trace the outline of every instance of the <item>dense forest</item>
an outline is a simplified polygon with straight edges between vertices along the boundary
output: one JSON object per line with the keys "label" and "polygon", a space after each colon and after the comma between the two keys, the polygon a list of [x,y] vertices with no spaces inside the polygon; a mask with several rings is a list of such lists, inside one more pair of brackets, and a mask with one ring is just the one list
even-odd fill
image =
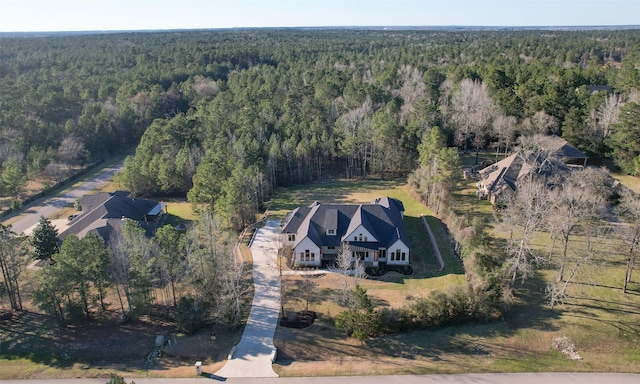
{"label": "dense forest", "polygon": [[261,30],[191,31],[0,38],[0,152],[2,191],[5,196],[17,196],[26,179],[56,179],[65,169],[129,151],[121,181],[135,195],[186,195],[191,203],[210,206],[228,226],[238,229],[250,221],[271,190],[279,186],[318,181],[330,177],[380,177],[405,176],[419,165],[418,145],[433,127],[440,127],[448,144],[462,149],[483,148],[508,149],[521,133],[558,133],[591,155],[611,157],[624,173],[637,174],[640,170],[639,144],[640,31],[542,31],[280,30]]}

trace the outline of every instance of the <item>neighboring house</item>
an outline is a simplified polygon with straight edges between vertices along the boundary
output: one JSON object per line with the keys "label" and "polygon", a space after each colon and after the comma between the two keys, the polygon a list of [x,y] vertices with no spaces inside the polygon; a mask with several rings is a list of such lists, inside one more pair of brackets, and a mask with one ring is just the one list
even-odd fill
{"label": "neighboring house", "polygon": [[586,166],[589,158],[588,156],[560,137],[555,135],[549,136],[540,136],[538,139],[538,143],[543,151],[547,154],[547,157],[551,157],[557,159],[563,163],[569,165],[573,165]]}
{"label": "neighboring house", "polygon": [[81,238],[90,232],[94,232],[101,236],[107,244],[121,231],[124,219],[131,219],[137,222],[144,229],[149,237],[153,236],[155,232],[162,224],[167,203],[129,197],[129,192],[117,191],[115,192],[100,192],[93,195],[85,195],[80,200],[82,211],[78,216],[72,219],[67,229],[58,236],[61,241],[72,234]]}
{"label": "neighboring house", "polygon": [[335,261],[341,249],[349,249],[353,261],[357,258],[366,265],[377,266],[381,263],[404,265],[409,264],[410,244],[403,223],[404,207],[401,201],[393,198],[384,197],[367,204],[352,205],[346,204],[324,204],[315,202],[308,206],[297,208],[289,213],[284,223],[282,233],[283,245],[293,249],[295,257],[295,266],[318,266]]}
{"label": "neighboring house", "polygon": [[574,147],[565,140],[556,136],[545,136],[538,139],[541,151],[521,153],[516,153],[496,163],[490,165],[479,171],[479,180],[477,184],[478,189],[477,193],[480,198],[487,199],[495,204],[506,190],[515,191],[517,187],[517,182],[534,171],[540,173],[545,171],[547,177],[551,177],[550,172],[569,171],[572,166],[584,167],[589,157]]}

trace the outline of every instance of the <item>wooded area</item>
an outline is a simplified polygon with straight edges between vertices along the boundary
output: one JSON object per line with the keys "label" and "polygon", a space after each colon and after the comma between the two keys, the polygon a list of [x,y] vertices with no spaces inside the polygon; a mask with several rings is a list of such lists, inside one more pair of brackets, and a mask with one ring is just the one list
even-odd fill
{"label": "wooded area", "polygon": [[638,174],[638,90],[640,86],[640,34],[636,31],[416,31],[298,30],[294,29],[162,32],[0,38],[0,97],[2,193],[17,197],[27,178],[53,181],[71,167],[136,148],[136,153],[128,158],[121,182],[136,195],[187,195],[192,203],[209,205],[230,226],[236,229],[253,220],[253,215],[274,187],[321,180],[331,177],[404,176],[418,166],[418,144],[433,126],[441,128],[449,145],[507,151],[521,132],[558,133],[591,155],[611,156],[625,173]]}
{"label": "wooded area", "polygon": [[[467,287],[478,308],[456,318],[491,318],[500,304],[504,280],[496,274],[504,263],[511,288],[530,274],[536,257],[530,249],[529,238],[542,227],[562,244],[557,278],[548,287],[552,303],[561,300],[571,275],[594,254],[589,246],[580,258],[568,258],[567,245],[577,231],[584,237],[610,190],[590,191],[584,180],[605,180],[594,172],[567,179],[564,189],[552,191],[541,188],[537,179],[523,185],[501,216],[510,236],[503,255],[489,256],[483,221],[464,219],[452,203],[461,173],[459,153],[491,148],[499,156],[538,134],[559,134],[591,156],[611,158],[623,173],[640,175],[640,34],[637,30],[565,31],[416,31],[298,30],[294,29],[162,32],[0,38],[0,183],[3,195],[18,198],[28,179],[52,183],[77,166],[109,156],[130,153],[118,181],[135,196],[184,196],[205,215],[186,237],[163,227],[151,241],[131,225],[103,256],[103,263],[90,263],[87,254],[102,254],[94,237],[66,239],[56,257],[56,266],[39,271],[34,300],[62,323],[88,317],[104,308],[101,291],[109,284],[116,289],[123,317],[148,313],[154,301],[178,308],[178,316],[214,308],[231,324],[241,321],[242,269],[231,262],[228,229],[239,230],[251,223],[274,188],[341,177],[356,179],[406,177],[437,216],[446,217],[469,276],[478,275]],[[12,308],[21,309],[17,280],[24,267],[25,242],[5,229],[2,241],[7,245],[1,260]],[[434,299],[433,303],[449,300],[465,305],[467,292],[463,289]],[[630,237],[629,280],[635,258],[637,231]],[[176,322],[194,328],[199,319],[181,318]],[[52,254],[47,241],[36,249]],[[432,309],[441,306],[424,301],[419,304]],[[636,223],[633,208],[626,209]]]}

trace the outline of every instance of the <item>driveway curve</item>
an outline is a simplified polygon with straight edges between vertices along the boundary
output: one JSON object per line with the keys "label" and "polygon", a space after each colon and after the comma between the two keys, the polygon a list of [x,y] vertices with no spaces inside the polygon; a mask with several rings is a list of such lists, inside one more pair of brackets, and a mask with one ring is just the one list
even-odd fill
{"label": "driveway curve", "polygon": [[222,369],[215,373],[215,376],[226,378],[256,378],[279,377],[272,369],[272,362],[275,357],[275,348],[273,344],[273,339],[279,316],[280,306],[280,280],[277,265],[277,242],[280,220],[267,221],[265,226],[257,230],[250,248],[253,258],[253,271],[254,295],[252,306],[242,338],[230,354],[230,358]]}

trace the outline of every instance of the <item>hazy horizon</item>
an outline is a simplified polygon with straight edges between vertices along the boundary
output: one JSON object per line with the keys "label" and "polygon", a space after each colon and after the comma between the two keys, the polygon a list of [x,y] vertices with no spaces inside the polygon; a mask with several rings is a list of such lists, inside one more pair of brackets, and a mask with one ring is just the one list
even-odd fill
{"label": "hazy horizon", "polygon": [[0,32],[16,32],[21,33],[144,31],[263,28],[458,28],[466,27],[487,28],[603,28],[638,26],[640,12],[640,1],[622,0],[450,0],[278,0],[184,0],[179,3],[169,0],[57,0],[0,0]]}

